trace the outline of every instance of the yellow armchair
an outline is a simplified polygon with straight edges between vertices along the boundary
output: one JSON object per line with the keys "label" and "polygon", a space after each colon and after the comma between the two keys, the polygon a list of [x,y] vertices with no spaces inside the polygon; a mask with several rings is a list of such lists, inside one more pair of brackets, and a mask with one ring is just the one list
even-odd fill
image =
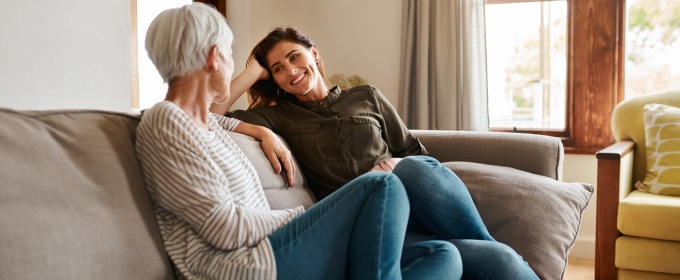
{"label": "yellow armchair", "polygon": [[597,199],[595,279],[680,279],[680,197],[657,195],[639,191],[634,188],[635,182],[644,180],[646,173],[646,155],[645,132],[643,117],[644,104],[657,103],[680,107],[680,91],[669,91],[644,95],[626,100],[615,107],[611,121],[612,131],[617,142],[595,154],[598,160]]}

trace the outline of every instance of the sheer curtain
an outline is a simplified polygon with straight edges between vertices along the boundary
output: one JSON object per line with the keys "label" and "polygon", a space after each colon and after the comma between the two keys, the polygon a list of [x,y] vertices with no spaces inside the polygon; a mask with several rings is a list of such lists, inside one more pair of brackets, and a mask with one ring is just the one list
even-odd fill
{"label": "sheer curtain", "polygon": [[484,14],[485,0],[404,0],[402,35],[402,62],[399,112],[409,128],[414,129],[465,130],[487,131],[489,127],[487,100],[486,56]]}

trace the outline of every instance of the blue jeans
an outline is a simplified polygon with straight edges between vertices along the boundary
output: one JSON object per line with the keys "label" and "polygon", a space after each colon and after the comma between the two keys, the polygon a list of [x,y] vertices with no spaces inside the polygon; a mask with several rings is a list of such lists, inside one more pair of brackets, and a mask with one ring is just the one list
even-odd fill
{"label": "blue jeans", "polygon": [[483,222],[465,185],[450,169],[443,166],[435,159],[427,156],[409,156],[400,161],[392,172],[399,177],[407,192],[411,208],[408,229],[420,233],[431,235],[427,240],[447,240],[456,246],[462,258],[464,279],[539,279],[530,267],[512,248],[493,239]]}
{"label": "blue jeans", "polygon": [[402,183],[395,175],[383,172],[372,172],[363,175],[350,182],[303,213],[269,236],[276,262],[278,279],[344,279],[347,273],[354,279],[436,279],[459,279],[462,272],[462,265],[458,251],[451,243],[437,240],[420,242],[403,247],[409,212],[409,202]]}

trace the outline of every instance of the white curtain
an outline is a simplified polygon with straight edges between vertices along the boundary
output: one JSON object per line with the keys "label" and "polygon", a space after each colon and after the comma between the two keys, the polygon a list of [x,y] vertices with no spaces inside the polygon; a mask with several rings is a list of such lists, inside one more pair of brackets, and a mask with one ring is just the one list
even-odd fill
{"label": "white curtain", "polygon": [[408,127],[414,129],[465,130],[488,131],[489,126],[487,98],[486,53],[484,14],[485,0],[404,0],[402,35],[402,61],[399,112]]}

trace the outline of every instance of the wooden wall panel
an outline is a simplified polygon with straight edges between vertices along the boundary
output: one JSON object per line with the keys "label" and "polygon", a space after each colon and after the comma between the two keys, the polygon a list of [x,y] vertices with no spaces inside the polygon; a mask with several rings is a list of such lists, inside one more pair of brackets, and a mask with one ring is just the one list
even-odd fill
{"label": "wooden wall panel", "polygon": [[214,6],[219,12],[225,16],[226,19],[227,15],[227,0],[194,0],[194,2],[198,2],[208,4]]}

